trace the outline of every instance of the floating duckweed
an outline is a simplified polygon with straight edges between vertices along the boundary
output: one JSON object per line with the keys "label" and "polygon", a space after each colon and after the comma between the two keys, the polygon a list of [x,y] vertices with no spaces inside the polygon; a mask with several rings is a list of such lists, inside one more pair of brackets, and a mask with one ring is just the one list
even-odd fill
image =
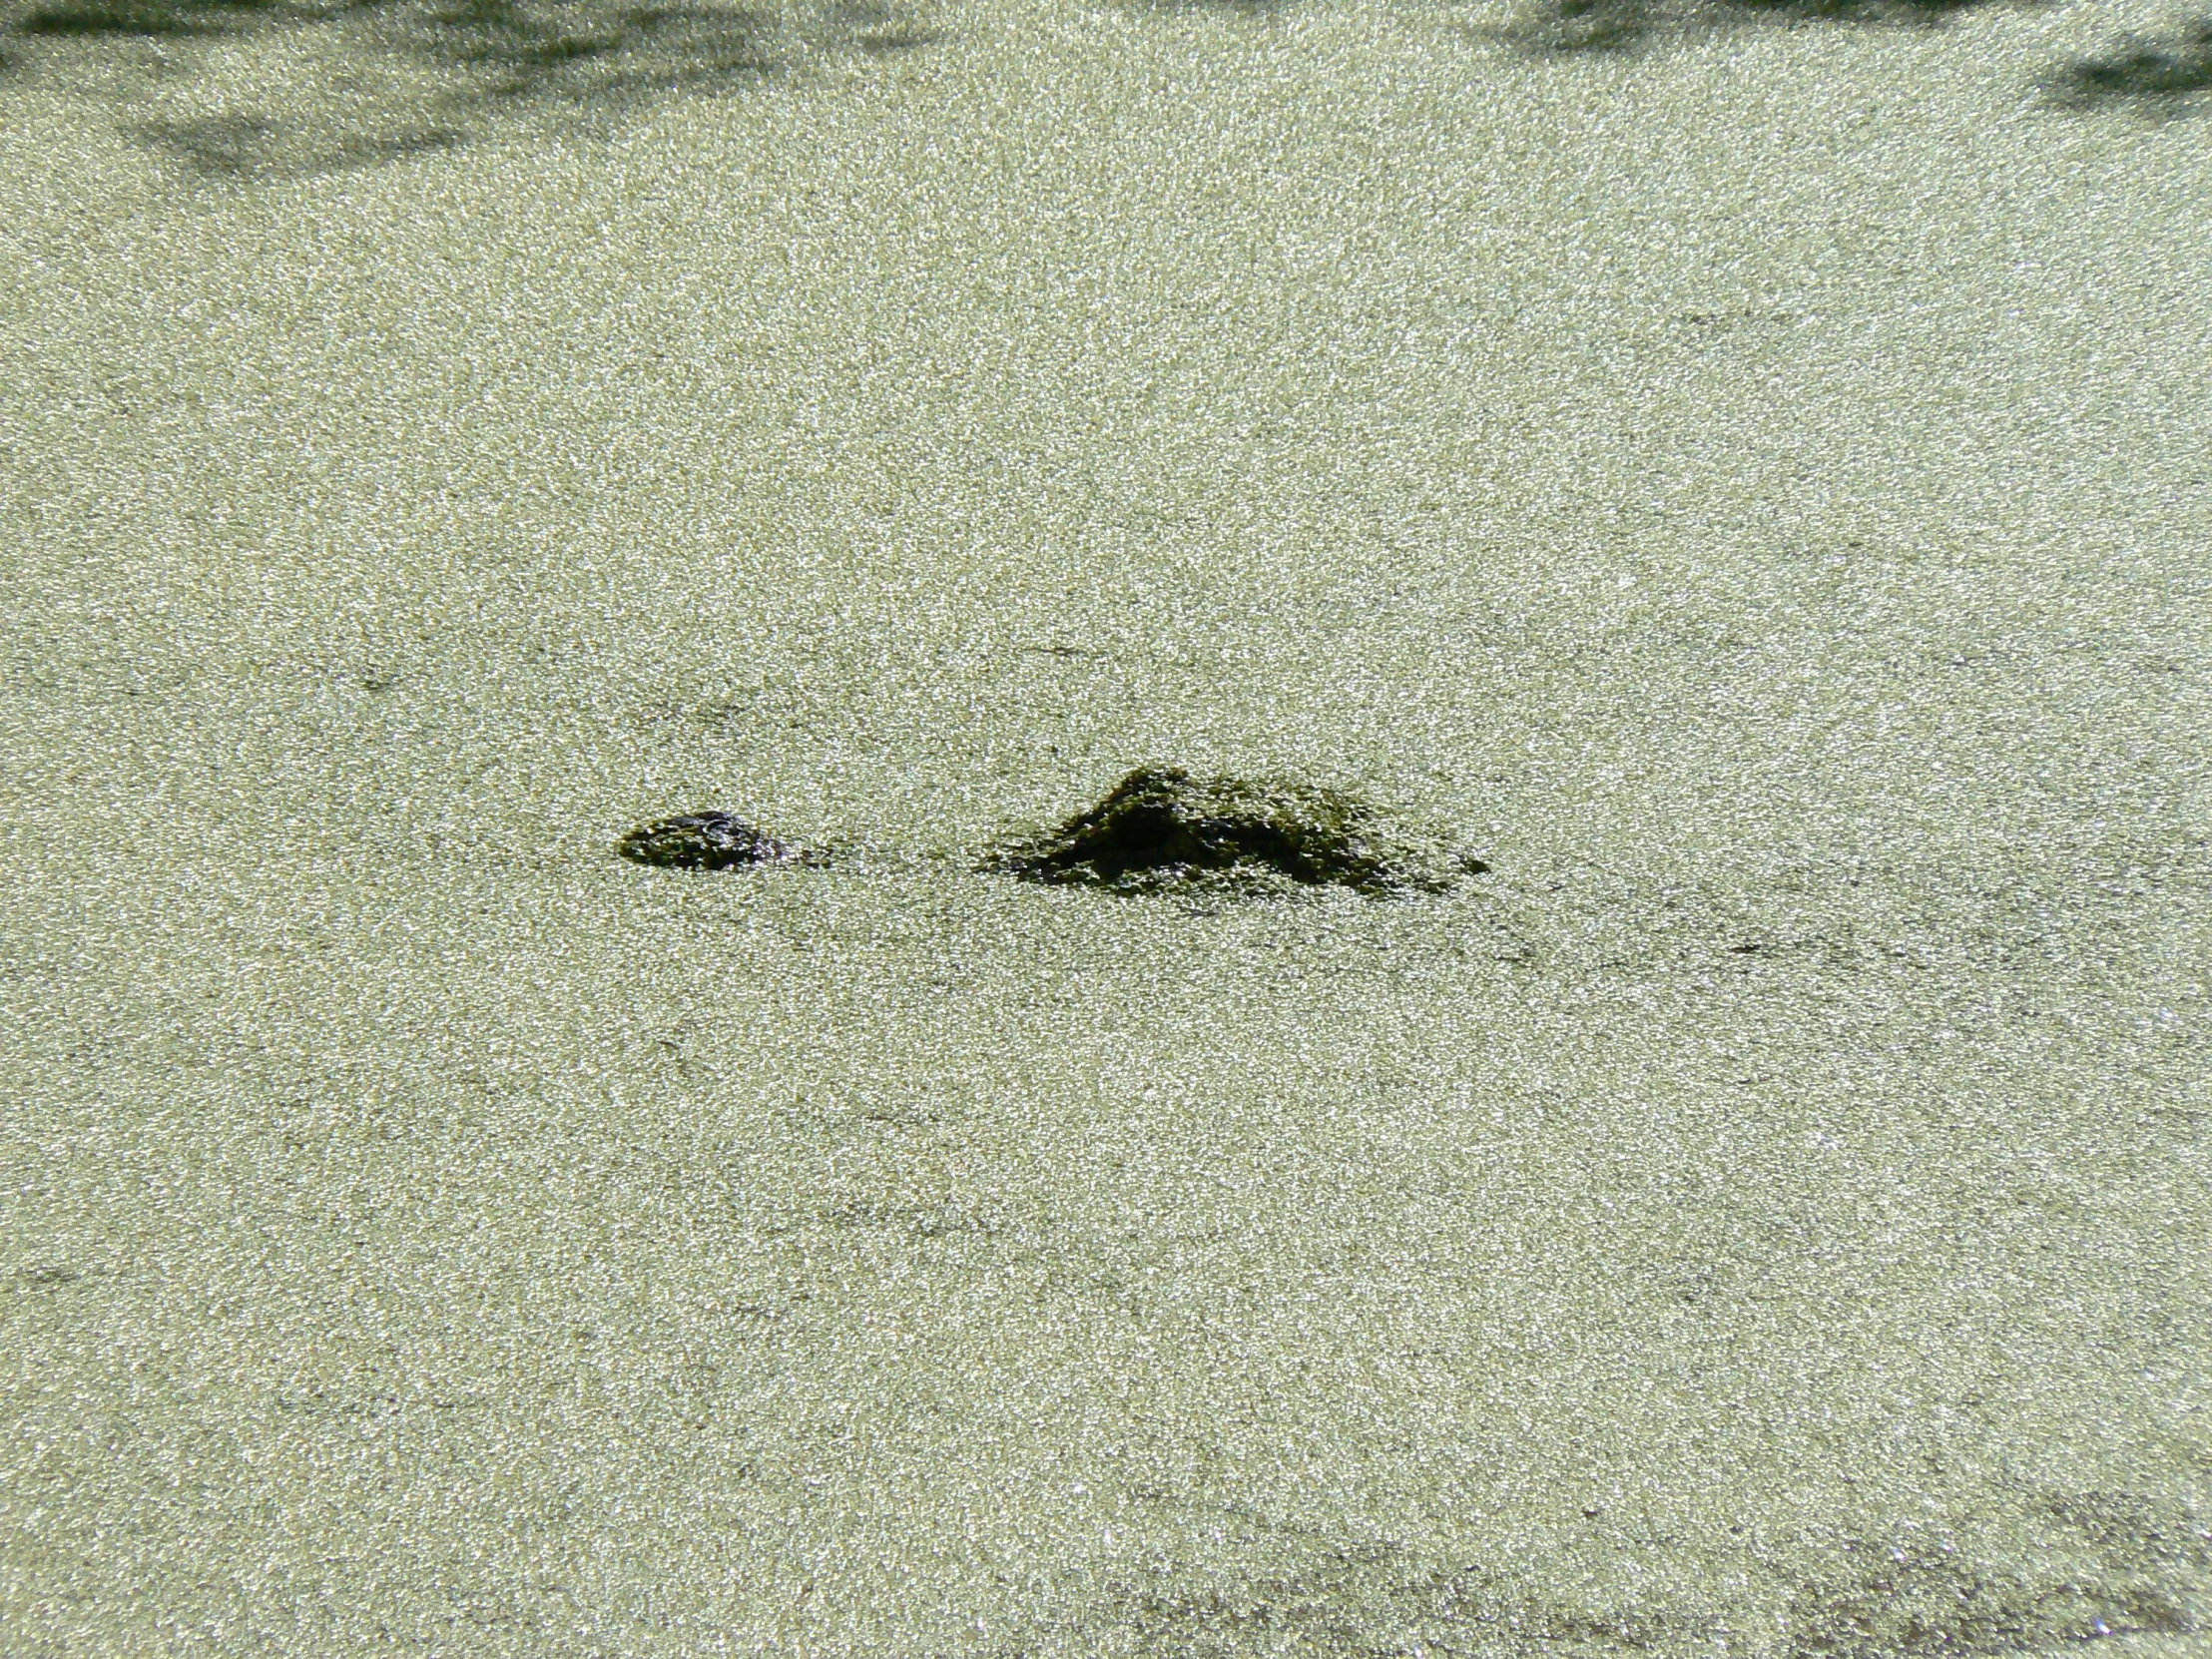
{"label": "floating duckweed", "polygon": [[1279,779],[1197,778],[1177,767],[1144,767],[1128,775],[1101,802],[1041,835],[1005,843],[981,867],[1038,882],[1093,885],[1127,893],[1176,892],[1223,886],[1255,892],[1287,882],[1308,886],[1342,885],[1372,896],[1447,889],[1459,875],[1488,867],[1478,858],[1451,852],[1437,842],[1393,828],[1373,808],[1353,795]]}
{"label": "floating duckweed", "polygon": [[619,840],[616,850],[627,859],[657,867],[713,870],[816,861],[811,854],[772,835],[734,814],[716,809],[659,820],[632,830]]}

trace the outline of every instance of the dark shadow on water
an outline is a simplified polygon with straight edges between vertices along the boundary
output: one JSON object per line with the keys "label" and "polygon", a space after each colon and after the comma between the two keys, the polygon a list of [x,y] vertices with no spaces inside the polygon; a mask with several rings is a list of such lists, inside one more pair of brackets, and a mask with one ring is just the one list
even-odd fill
{"label": "dark shadow on water", "polygon": [[1634,0],[1556,0],[1555,4],[1527,14],[1503,31],[1510,43],[1535,52],[1558,53],[1597,53],[1623,50],[1641,43],[1651,29],[1648,8]]}
{"label": "dark shadow on water", "polygon": [[454,148],[466,140],[458,129],[433,127],[373,136],[353,136],[313,149],[302,159],[294,135],[282,124],[252,115],[226,115],[197,121],[144,123],[132,131],[143,142],[168,153],[201,176],[213,179],[260,180],[371,166],[404,156]]}
{"label": "dark shadow on water", "polygon": [[1938,25],[1954,15],[1992,2],[1988,0],[1542,0],[1501,28],[1475,31],[1537,55],[1565,55],[1622,52],[1664,35],[1758,21],[1858,23],[1925,27]]}
{"label": "dark shadow on water", "polygon": [[341,0],[324,6],[268,0],[56,0],[26,13],[13,32],[28,38],[119,36],[153,39],[241,34],[252,30],[347,20],[372,28],[377,44],[405,49],[436,65],[485,71],[490,96],[513,96],[543,89],[585,94],[651,84],[678,86],[771,67],[775,15],[750,8],[712,5],[611,5],[582,0],[547,5],[533,0],[468,0],[426,5],[397,0]]}
{"label": "dark shadow on water", "polygon": [[854,46],[869,57],[886,57],[911,51],[928,45],[938,38],[937,31],[915,28],[888,28],[866,32],[855,37]]}
{"label": "dark shadow on water", "polygon": [[940,38],[937,30],[916,24],[911,18],[902,18],[886,0],[840,0],[830,12],[830,25],[855,49],[868,58],[882,59],[901,55],[932,44]]}
{"label": "dark shadow on water", "polygon": [[2172,41],[2134,40],[2109,56],[2079,59],[2065,66],[2053,80],[2052,91],[2060,102],[2076,107],[2095,108],[2127,103],[2176,109],[2191,107],[2212,89],[2212,17],[2193,21]]}
{"label": "dark shadow on water", "polygon": [[320,98],[313,79],[298,80],[297,54],[276,57],[278,87],[266,83],[245,108],[222,109],[158,119],[150,80],[140,82],[141,108],[118,123],[131,135],[201,178],[256,181],[349,169],[464,144],[498,113],[521,105],[617,107],[658,93],[727,89],[811,61],[846,56],[879,62],[921,50],[939,38],[908,6],[877,0],[641,3],[622,0],[39,0],[0,18],[0,66],[147,64],[131,55],[150,43],[167,51],[153,77],[173,87],[218,65],[202,47],[253,54],[259,41],[291,40],[340,96]]}
{"label": "dark shadow on water", "polygon": [[[2023,1494],[2005,1491],[1996,1502],[1989,1550],[1924,1540],[1877,1509],[1816,1513],[1786,1554],[1741,1556],[1771,1588],[1770,1615],[1792,1633],[1792,1659],[1918,1659],[2059,1652],[2114,1636],[2178,1634],[2195,1628],[2189,1604],[2211,1558],[2199,1516],[2179,1501],[2122,1492]],[[1474,1651],[1467,1631],[1511,1633],[1483,1652],[1621,1659],[1688,1650],[1739,1609],[1684,1591],[1626,1601],[1573,1580],[1488,1565],[1422,1560],[1396,1542],[1350,1541],[1331,1549],[1303,1528],[1280,1527],[1279,1567],[1235,1577],[1173,1564],[1141,1581],[1107,1584],[1096,1607],[1095,1623],[1138,1654],[1380,1654]],[[1593,1537],[1614,1523],[1599,1507],[1583,1509]],[[1868,1533],[1894,1542],[1873,1551],[1856,1548]],[[1644,1292],[1674,1301],[1679,1295],[1663,1280]]]}
{"label": "dark shadow on water", "polygon": [[1215,14],[1245,17],[1270,17],[1289,11],[1299,4],[1301,0],[1140,0],[1141,9],[1154,13],[1177,14]]}
{"label": "dark shadow on water", "polygon": [[776,64],[770,44],[774,19],[754,10],[708,6],[536,6],[509,0],[463,0],[459,3],[394,19],[394,37],[428,60],[484,74],[483,96],[508,99],[544,95],[601,99],[641,90],[695,87],[766,72]]}
{"label": "dark shadow on water", "polygon": [[1984,4],[1986,0],[1734,0],[1738,10],[1801,19],[1869,20],[1932,23]]}
{"label": "dark shadow on water", "polygon": [[32,9],[16,24],[14,32],[27,37],[116,36],[163,38],[228,34],[273,21],[319,19],[347,9],[339,5],[323,10],[248,0],[219,4],[204,0],[61,0]]}

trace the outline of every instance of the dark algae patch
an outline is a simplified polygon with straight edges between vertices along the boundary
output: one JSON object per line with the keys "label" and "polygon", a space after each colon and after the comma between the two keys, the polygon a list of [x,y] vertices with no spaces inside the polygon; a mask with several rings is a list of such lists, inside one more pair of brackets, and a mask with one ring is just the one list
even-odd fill
{"label": "dark algae patch", "polygon": [[2058,93],[2066,102],[2091,106],[2130,101],[2172,103],[2212,92],[2212,16],[2194,21],[2173,40],[2132,42],[2109,56],[2079,60],[2065,67],[2058,79]]}
{"label": "dark algae patch", "polygon": [[656,867],[707,870],[742,869],[789,863],[817,864],[822,856],[783,841],[733,814],[716,809],[661,819],[629,830],[616,845],[619,853],[630,860]]}
{"label": "dark algae patch", "polygon": [[1129,774],[1098,803],[1042,834],[1001,844],[984,862],[983,869],[1041,883],[1090,885],[1134,895],[1225,888],[1258,891],[1284,884],[1344,886],[1372,896],[1447,889],[1458,876],[1486,868],[1481,860],[1453,852],[1431,837],[1409,833],[1354,795],[1280,779],[1200,778],[1174,767],[1146,767]]}

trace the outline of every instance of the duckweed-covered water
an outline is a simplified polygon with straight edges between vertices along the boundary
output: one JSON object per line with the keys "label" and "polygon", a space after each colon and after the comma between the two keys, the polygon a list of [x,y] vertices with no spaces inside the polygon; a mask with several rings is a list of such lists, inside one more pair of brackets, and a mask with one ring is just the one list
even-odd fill
{"label": "duckweed-covered water", "polygon": [[[746,10],[162,5],[0,17],[0,786],[9,880],[0,887],[0,1649],[11,1655],[1906,1655],[2199,1652],[2212,1579],[2205,1165],[2212,940],[2207,126],[2184,88],[2080,99],[2084,67],[2187,52],[2195,15],[2085,4],[1889,11],[1639,6],[1601,43],[1564,13],[1417,3]],[[1341,792],[1492,866],[1401,903],[1331,884],[1206,905],[979,874],[992,849],[1064,823],[1145,763]],[[712,806],[829,860],[657,869],[616,855],[626,830]]]}

